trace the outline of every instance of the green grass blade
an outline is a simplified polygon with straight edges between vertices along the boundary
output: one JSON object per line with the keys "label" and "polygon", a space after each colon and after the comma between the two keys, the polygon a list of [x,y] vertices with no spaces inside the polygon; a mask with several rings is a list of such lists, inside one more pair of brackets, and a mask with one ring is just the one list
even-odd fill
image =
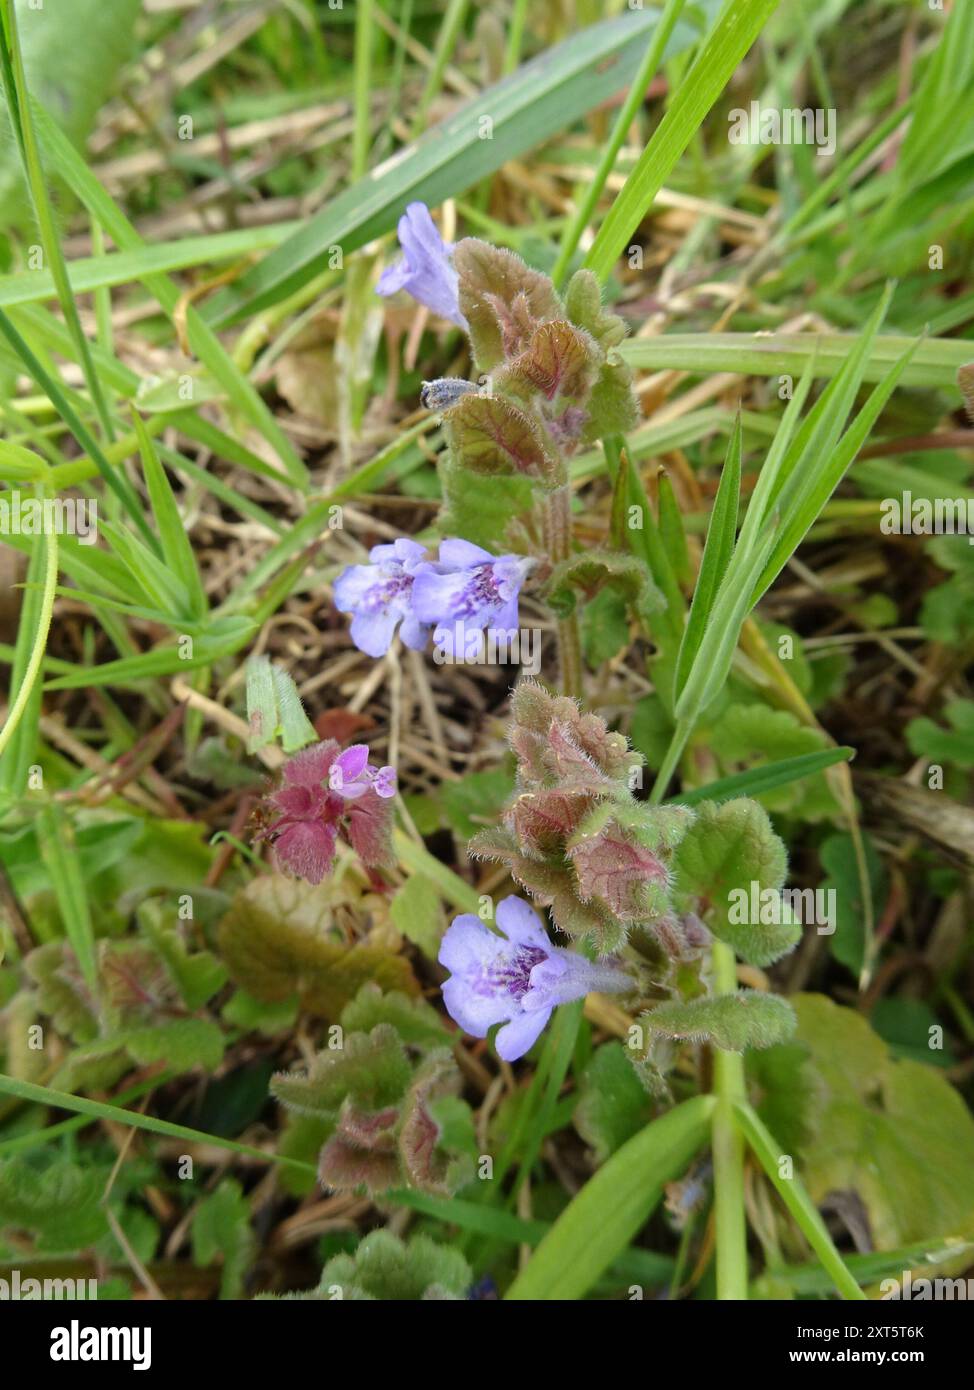
{"label": "green grass blade", "polygon": [[769,1179],[832,1279],[836,1288],[845,1299],[864,1300],[866,1296],[842,1260],[818,1210],[798,1179],[781,1177],[779,1169],[780,1147],[751,1106],[745,1102],[736,1102],[733,1107],[735,1119]]}
{"label": "green grass blade", "polygon": [[277,1154],[231,1140],[221,1135],[205,1133],[137,1111],[132,1111],[106,1102],[94,1100],[0,1074],[0,1092],[21,1100],[86,1116],[92,1119],[130,1127],[165,1137],[218,1148],[269,1163],[285,1165],[306,1173],[317,1174],[315,1165],[301,1160]]}
{"label": "green grass blade", "polygon": [[187,612],[199,619],[209,610],[192,547],[168,479],[156,453],[154,444],[138,412],[133,411],[133,421],[138,438],[146,484],[158,531],[164,559],[171,568],[188,599]]}
{"label": "green grass blade", "polygon": [[649,210],[659,190],[777,6],[778,0],[728,0],[692,67],[681,82],[663,118],[604,221],[584,263],[604,283],[621,252]]}
{"label": "green grass blade", "polygon": [[[623,342],[616,350],[631,367],[647,370],[678,370],[697,375],[725,372],[762,376],[800,376],[813,358],[815,378],[832,378],[839,373],[860,341],[860,335],[838,333],[800,334],[695,333],[691,334],[667,334]],[[957,369],[972,359],[972,345],[968,339],[930,338],[920,344],[902,380],[903,387],[954,388]],[[864,363],[862,380],[869,383],[879,382],[913,342],[908,336],[885,335],[874,338]]]}
{"label": "green grass blade", "polygon": [[636,116],[646,97],[646,91],[656,75],[670,36],[686,0],[666,0],[665,8],[653,33],[643,59],[634,77],[625,101],[620,109],[593,178],[586,183],[575,211],[564,231],[552,276],[555,286],[560,288],[585,228],[589,225],[601,194],[619,151]]}
{"label": "green grass blade", "polygon": [[[308,473],[280,426],[255,389],[196,310],[191,305],[184,316],[190,348],[224,390],[233,406],[248,420],[275,450],[289,479],[298,487],[306,488]],[[33,108],[39,131],[54,168],[121,250],[138,253],[144,249],[142,238],[104,189],[46,111],[35,103]],[[180,288],[164,274],[147,274],[142,281],[169,316],[173,316],[182,297]]]}
{"label": "green grass blade", "polygon": [[[393,228],[407,203],[418,198],[432,206],[469,189],[511,159],[519,157],[626,86],[639,66],[647,38],[657,22],[655,12],[642,12],[602,21],[567,39],[478,96],[387,163],[333,199],[296,233],[208,305],[207,319],[224,326],[255,313],[287,297],[318,273],[329,246],[341,246],[345,256]],[[696,38],[692,26],[679,23],[666,50],[668,57],[683,50]],[[483,139],[484,119],[490,119],[491,139]],[[704,8],[712,14],[714,6],[708,1]]]}
{"label": "green grass blade", "polygon": [[52,275],[62,312],[76,346],[89,392],[105,434],[110,442],[114,436],[112,421],[92,359],[87,339],[83,331],[69,280],[44,176],[28,93],[14,0],[0,0],[3,15],[4,53],[3,67],[8,108],[17,107],[16,127],[19,135],[18,144],[46,259]]}
{"label": "green grass blade", "polygon": [[79,858],[75,848],[73,826],[62,808],[55,802],[49,802],[37,812],[37,831],[41,854],[49,875],[67,937],[77,959],[88,990],[96,999],[100,992],[97,968],[94,930],[88,904],[88,897]]}
{"label": "green grass blade", "polygon": [[674,684],[674,697],[678,698],[686,682],[700,646],[719,588],[727,570],[734,549],[740,494],[742,448],[742,426],[739,418],[729,443],[711,517],[691,606],[678,656]]}
{"label": "green grass blade", "polygon": [[506,1293],[508,1300],[572,1300],[581,1298],[636,1235],[660,1199],[664,1184],[683,1173],[707,1138],[714,1101],[711,1096],[699,1096],[682,1103],[644,1128],[609,1158],[569,1204]]}
{"label": "green grass blade", "polygon": [[120,470],[111,466],[102,449],[74,409],[60,385],[47,371],[6,314],[0,309],[0,330],[28,372],[47,395],[83,450],[88,453],[106,483],[110,487],[151,546],[155,547],[156,543],[145,521],[138,498]]}
{"label": "green grass blade", "polygon": [[45,538],[45,544],[28,545],[30,557],[27,575],[28,582],[21,608],[9,686],[10,692],[17,691],[9,706],[5,722],[0,730],[0,791],[20,797],[26,789],[28,768],[34,761],[41,701],[41,686],[39,680],[52,615],[58,570],[58,536],[53,534]]}
{"label": "green grass blade", "polygon": [[856,752],[852,747],[841,746],[784,759],[713,781],[705,786],[680,793],[678,800],[680,804],[695,805],[705,801],[720,802],[741,796],[756,797],[766,792],[816,774],[837,763],[851,761]]}

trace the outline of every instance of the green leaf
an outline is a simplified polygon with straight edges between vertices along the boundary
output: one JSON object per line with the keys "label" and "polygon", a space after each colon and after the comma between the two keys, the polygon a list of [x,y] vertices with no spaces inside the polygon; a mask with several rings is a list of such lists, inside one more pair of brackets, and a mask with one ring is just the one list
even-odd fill
{"label": "green leaf", "polygon": [[709,1042],[725,1051],[744,1052],[751,1048],[767,1048],[786,1040],[795,1030],[794,1012],[788,1002],[778,996],[754,990],[739,990],[733,993],[684,1001],[666,1001],[640,1016],[640,1024],[653,1036],[697,1042]]}
{"label": "green leaf", "polygon": [[[559,317],[562,309],[549,277],[529,268],[517,254],[475,238],[465,238],[456,245],[452,258],[459,277],[459,305],[468,321],[475,365],[484,374],[527,347],[537,326]],[[528,381],[550,380],[555,390],[564,372],[576,372],[585,365],[585,349],[580,336],[574,341],[565,336],[559,352],[549,341],[546,351],[540,343],[536,352],[526,353],[520,365]]]}
{"label": "green leaf", "polygon": [[[717,937],[731,945],[742,958],[758,966],[766,966],[795,947],[802,929],[790,919],[779,898],[788,865],[784,844],[774,832],[766,812],[757,803],[743,798],[717,804],[704,802],[676,852],[674,890],[688,900],[703,899],[701,915]],[[752,896],[756,892],[761,909],[760,917],[779,917],[778,921],[754,920]]]}
{"label": "green leaf", "polygon": [[411,1080],[411,1067],[402,1043],[393,1027],[381,1022],[368,1034],[349,1034],[342,1047],[318,1052],[308,1068],[303,1073],[278,1073],[271,1079],[271,1093],[284,1104],[299,1114],[333,1121],[344,1103],[350,1098],[361,1108],[376,1111],[399,1102]]}
{"label": "green leaf", "polygon": [[589,551],[571,556],[554,567],[544,595],[549,605],[559,617],[569,616],[577,606],[576,589],[590,599],[608,589],[619,594],[643,618],[663,606],[663,597],[652,583],[646,568],[635,556],[606,551]]}
{"label": "green leaf", "polygon": [[801,1152],[800,1175],[816,1203],[837,1191],[854,1191],[865,1205],[874,1249],[881,1250],[944,1236],[963,1236],[974,1230],[974,1122],[963,1100],[939,1070],[911,1061],[896,1061],[859,1013],[839,1006],[822,996],[805,994],[793,999],[799,1022],[797,1039],[808,1047],[817,1082],[809,1124],[810,1138]]}
{"label": "green leaf", "polygon": [[[860,334],[824,333],[788,334],[716,333],[667,334],[629,339],[617,351],[630,367],[648,371],[677,370],[703,376],[727,371],[742,374],[773,377],[783,375],[800,376],[809,366],[815,378],[832,378],[841,372],[860,339]],[[948,388],[959,369],[972,358],[970,340],[931,338],[918,343],[905,336],[884,335],[873,338],[862,365],[862,381],[879,383],[913,345],[915,350],[903,372],[900,384],[911,387]]]}
{"label": "green leaf", "polygon": [[198,1144],[210,1145],[263,1162],[277,1163],[313,1174],[314,1166],[296,1158],[267,1152],[252,1145],[238,1143],[217,1134],[209,1134],[138,1111],[72,1094],[0,1074],[0,1092],[26,1102],[63,1109],[78,1115],[128,1126],[167,1137]]}
{"label": "green leaf", "polygon": [[523,476],[535,484],[550,488],[559,484],[562,466],[549,448],[538,425],[533,418],[499,395],[489,396],[474,393],[463,396],[445,417],[445,426],[454,459],[470,472],[489,477]]}
{"label": "green leaf", "polygon": [[409,940],[419,947],[429,959],[435,961],[444,929],[443,912],[439,893],[434,884],[420,874],[414,874],[409,876],[390,902],[390,915],[394,926]]}
{"label": "green leaf", "polygon": [[528,479],[520,475],[500,476],[482,476],[467,470],[448,448],[439,455],[438,468],[443,490],[444,506],[437,526],[441,534],[466,539],[494,553],[510,551],[515,543],[514,534],[519,519],[529,515],[533,507],[534,487]]}
{"label": "green leaf", "polygon": [[[838,747],[804,754],[770,763],[714,781],[703,787],[681,792],[678,799],[680,803],[695,806],[704,801],[720,802],[738,796],[754,797],[782,786],[788,785],[822,771],[836,763],[850,761],[856,752],[850,747]],[[641,749],[645,745],[636,738],[634,725],[634,740]]]}
{"label": "green leaf", "polygon": [[586,257],[586,264],[604,284],[617,258],[653,204],[659,190],[777,6],[778,0],[727,0],[693,64],[676,89],[661,121],[615,200]]}
{"label": "green leaf", "polygon": [[649,1122],[652,1105],[650,1099],[634,1071],[625,1047],[619,1041],[611,1041],[598,1048],[583,1075],[579,1091],[579,1099],[574,1114],[574,1123],[580,1135],[594,1150],[597,1163],[602,1163]]}
{"label": "green leaf", "polygon": [[418,987],[407,959],[381,947],[363,942],[348,942],[343,929],[335,922],[336,893],[330,884],[312,885],[276,874],[258,877],[238,893],[218,929],[219,948],[233,979],[256,999],[272,1004],[296,996],[306,1011],[335,1020],[365,982],[373,980],[384,989],[418,993]]}
{"label": "green leaf", "polygon": [[215,1071],[222,1060],[224,1051],[224,1037],[218,1025],[208,1019],[187,1018],[171,1020],[144,1028],[127,1030],[108,1040],[115,1045],[122,1045],[138,1065],[147,1066],[162,1061],[175,1072],[182,1073],[199,1065],[208,1071]]}
{"label": "green leaf", "polygon": [[948,703],[944,709],[949,728],[945,728],[926,717],[915,718],[906,727],[906,738],[912,752],[935,763],[952,765],[964,770],[974,769],[974,700],[958,699]]}
{"label": "green leaf", "polygon": [[74,852],[74,831],[70,820],[58,803],[50,802],[38,811],[38,839],[44,863],[52,884],[65,930],[90,993],[95,996],[98,990],[94,932],[80,861]]}
{"label": "green leaf", "polygon": [[682,1175],[707,1136],[714,1103],[712,1096],[699,1096],[681,1104],[647,1126],[618,1150],[575,1196],[504,1295],[509,1300],[575,1300],[581,1298],[638,1233],[661,1198],[664,1183]]}
{"label": "green leaf", "polygon": [[[863,966],[865,946],[862,888],[855,845],[853,838],[845,833],[828,836],[819,850],[819,857],[827,875],[822,885],[823,890],[834,892],[836,909],[835,932],[827,938],[831,954],[858,979]],[[863,834],[863,849],[873,902],[882,901],[885,879],[882,863],[869,837]]]}
{"label": "green leaf", "polygon": [[509,765],[503,765],[464,775],[456,781],[445,782],[439,792],[438,799],[449,825],[461,838],[469,840],[486,825],[494,824],[508,798],[513,794],[515,782],[513,772]]}
{"label": "green leaf", "polygon": [[380,1023],[390,1024],[406,1044],[417,1047],[442,1046],[450,1037],[437,1012],[426,1000],[405,995],[397,991],[383,993],[373,981],[364,984],[354,999],[345,1006],[341,1016],[342,1027],[348,1032],[369,1032]]}
{"label": "green leaf", "polygon": [[26,1230],[34,1233],[39,1249],[59,1251],[82,1249],[100,1239],[109,1228],[101,1201],[105,1188],[106,1173],[101,1167],[83,1167],[65,1158],[58,1158],[39,1171],[36,1161],[15,1156],[0,1162],[0,1230]]}
{"label": "green leaf", "polygon": [[317,740],[316,732],[306,715],[293,679],[281,666],[272,663],[268,657],[261,655],[248,658],[246,670],[246,698],[248,723],[250,731],[246,750],[252,754],[279,738],[285,753],[291,753]]}
{"label": "green leaf", "polygon": [[253,1258],[255,1244],[250,1225],[250,1209],[239,1182],[232,1178],[224,1178],[213,1192],[203,1198],[194,1211],[191,1229],[193,1260],[197,1267],[206,1267],[219,1258],[221,1264],[220,1299],[235,1299],[241,1296],[246,1272]]}
{"label": "green leaf", "polygon": [[[139,0],[47,0],[43,8],[30,6],[19,0],[17,8],[28,88],[41,103],[58,112],[59,124],[73,142],[80,146],[90,132],[97,115],[132,49],[136,21],[140,12]],[[0,149],[0,205],[4,210],[3,231],[15,225],[33,229],[7,108],[0,111]]]}
{"label": "green leaf", "polygon": [[618,591],[610,587],[604,587],[596,596],[585,603],[581,616],[581,633],[583,652],[587,663],[593,670],[597,670],[613,659],[628,646],[630,639],[630,625],[626,601]]}
{"label": "green leaf", "polygon": [[187,612],[200,619],[209,609],[190,539],[165,472],[158,459],[153,442],[140,416],[134,411],[133,419],[139,445],[147,488],[160,539],[164,559],[188,597]]}
{"label": "green leaf", "polygon": [[870,1026],[889,1045],[892,1055],[947,1070],[957,1065],[958,1059],[949,1045],[936,1048],[931,1047],[931,1037],[942,1036],[943,1030],[933,1009],[924,1000],[903,996],[888,996],[878,1000],[870,1015]]}
{"label": "green leaf", "polygon": [[758,1157],[768,1178],[781,1197],[823,1265],[828,1271],[837,1289],[845,1299],[862,1300],[866,1298],[836,1249],[824,1221],[801,1183],[793,1177],[783,1177],[780,1167],[780,1151],[778,1143],[765,1127],[760,1118],[746,1102],[734,1102],[734,1116],[752,1150]]}
{"label": "green leaf", "polygon": [[[186,334],[192,351],[220,384],[232,405],[251,423],[277,454],[287,477],[299,488],[307,485],[307,471],[277,421],[247,377],[237,366],[217,337],[191,305],[185,313]],[[132,224],[104,189],[43,107],[34,106],[35,119],[51,165],[68,184],[94,218],[122,251],[138,252],[144,250],[144,243]],[[182,288],[165,274],[146,273],[142,282],[171,318],[175,313],[182,297]]]}
{"label": "green leaf", "polygon": [[318,1288],[313,1294],[289,1296],[324,1300],[459,1301],[465,1299],[473,1278],[470,1268],[460,1251],[437,1243],[424,1234],[415,1235],[406,1244],[388,1230],[372,1231],[361,1241],[354,1255],[337,1255],[323,1267]]}

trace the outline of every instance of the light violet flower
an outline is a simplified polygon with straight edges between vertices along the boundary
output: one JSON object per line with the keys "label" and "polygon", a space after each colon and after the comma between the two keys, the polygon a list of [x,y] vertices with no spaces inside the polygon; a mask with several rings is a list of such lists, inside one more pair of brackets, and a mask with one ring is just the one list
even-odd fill
{"label": "light violet flower", "polygon": [[264,809],[272,818],[256,839],[272,838],[279,865],[301,878],[318,885],[332,866],[338,835],[347,840],[367,868],[377,868],[391,861],[391,811],[389,799],[396,793],[396,774],[391,767],[376,768],[368,762],[368,746],[355,744],[344,751],[331,739],[300,751],[284,765],[282,786],[265,798]]}
{"label": "light violet flower", "polygon": [[490,1026],[504,1022],[495,1039],[496,1052],[504,1061],[513,1061],[524,1055],[536,1041],[557,1005],[580,998],[592,991],[623,993],[634,985],[627,972],[609,965],[596,965],[577,953],[552,945],[531,906],[513,895],[500,901],[495,917],[504,937],[490,930],[478,916],[467,914],[456,917],[442,938],[438,960],[452,973],[443,986],[443,999],[451,1018],[474,1037],[485,1037]]}
{"label": "light violet flower", "polygon": [[367,744],[352,745],[334,760],[329,768],[328,788],[346,800],[356,800],[371,790],[381,798],[395,797],[397,787],[396,773],[390,765],[377,768],[368,762],[369,750]]}
{"label": "light violet flower", "polygon": [[338,611],[354,613],[350,634],[355,645],[369,656],[380,657],[388,651],[397,627],[401,623],[401,637],[406,646],[419,650],[425,647],[430,631],[416,617],[412,603],[412,592],[416,570],[426,555],[426,549],[417,542],[402,538],[393,543],[374,546],[369,555],[370,565],[350,565],[336,580],[333,587],[334,601]]}
{"label": "light violet flower", "polygon": [[455,628],[458,624],[468,631],[482,630],[489,627],[507,631],[518,628],[518,593],[534,562],[528,557],[513,555],[497,557],[466,540],[448,539],[441,543],[437,562],[423,562],[416,568],[412,592],[412,609],[420,623],[435,626],[434,641],[443,640],[441,629]]}
{"label": "light violet flower", "polygon": [[377,285],[377,292],[385,297],[403,289],[434,313],[453,322],[466,331],[468,324],[460,309],[458,299],[458,276],[450,258],[451,246],[444,243],[426,205],[419,201],[408,205],[398,224],[398,237],[404,254],[400,261],[384,270]]}

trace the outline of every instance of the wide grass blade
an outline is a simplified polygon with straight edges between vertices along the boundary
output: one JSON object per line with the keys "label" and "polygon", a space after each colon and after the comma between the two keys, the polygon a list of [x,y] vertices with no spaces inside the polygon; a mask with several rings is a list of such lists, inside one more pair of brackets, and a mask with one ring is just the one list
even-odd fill
{"label": "wide grass blade", "polygon": [[[393,228],[408,202],[419,199],[433,206],[474,186],[509,160],[519,157],[627,86],[644,54],[646,39],[659,21],[656,12],[646,11],[602,21],[570,37],[475,98],[441,124],[334,199],[296,233],[212,301],[206,310],[209,321],[225,325],[256,313],[294,293],[319,272],[330,247],[340,246],[345,256]],[[696,36],[689,23],[676,26],[665,55],[671,56],[686,49]],[[716,6],[709,2],[701,8],[712,14]]]}
{"label": "wide grass blade", "polygon": [[660,1199],[664,1184],[682,1174],[709,1135],[709,1123],[715,1103],[712,1096],[699,1096],[682,1103],[644,1128],[611,1156],[570,1203],[506,1293],[507,1300],[572,1300],[581,1298],[636,1235]]}
{"label": "wide grass blade", "polygon": [[[690,334],[668,334],[625,341],[616,349],[631,367],[648,370],[678,370],[701,376],[722,372],[762,376],[800,376],[813,358],[815,378],[832,378],[840,372],[859,342],[860,334],[827,333],[803,334],[694,333]],[[974,351],[968,339],[929,338],[920,343],[902,378],[902,386],[953,388],[957,370],[971,360]],[[871,384],[880,381],[915,341],[905,336],[885,335],[874,338],[864,361],[862,380]]]}

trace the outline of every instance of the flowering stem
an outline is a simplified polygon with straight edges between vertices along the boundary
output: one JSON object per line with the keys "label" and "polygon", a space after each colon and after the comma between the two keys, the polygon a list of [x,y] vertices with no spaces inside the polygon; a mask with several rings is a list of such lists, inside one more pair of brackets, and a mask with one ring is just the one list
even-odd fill
{"label": "flowering stem", "polygon": [[[746,1103],[743,1062],[741,1054],[714,1048],[714,1093],[717,1100],[712,1123],[712,1153],[714,1170],[717,1297],[721,1300],[745,1300],[747,1296],[747,1260],[743,1170],[744,1140],[735,1116],[735,1104]],[[736,988],[736,969],[734,952],[724,943],[715,940],[712,953],[714,985],[717,993],[733,993]]]}
{"label": "flowering stem", "polygon": [[[572,544],[571,493],[570,485],[566,483],[548,494],[544,518],[546,546],[551,563],[555,565],[570,557]],[[580,634],[577,610],[566,617],[557,619],[557,634],[562,691],[566,695],[579,698],[583,695],[583,681]]]}

